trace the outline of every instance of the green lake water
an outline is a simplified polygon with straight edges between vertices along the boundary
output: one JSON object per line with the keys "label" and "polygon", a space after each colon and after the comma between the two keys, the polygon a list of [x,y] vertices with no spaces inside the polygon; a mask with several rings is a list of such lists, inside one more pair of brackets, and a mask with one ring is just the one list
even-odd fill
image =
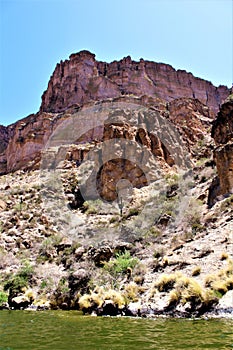
{"label": "green lake water", "polygon": [[99,317],[83,316],[78,312],[71,311],[67,312],[59,311],[33,312],[34,311],[0,311],[0,350],[93,350],[97,349],[104,350],[113,350],[117,349],[124,350],[144,349],[173,350],[190,349],[194,350],[209,349],[228,350],[233,349],[233,320],[224,320],[220,319],[204,320],[162,319],[146,319]]}

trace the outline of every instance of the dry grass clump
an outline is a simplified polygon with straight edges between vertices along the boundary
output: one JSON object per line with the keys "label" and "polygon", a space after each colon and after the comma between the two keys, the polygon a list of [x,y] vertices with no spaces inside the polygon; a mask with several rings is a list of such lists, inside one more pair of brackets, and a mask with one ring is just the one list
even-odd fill
{"label": "dry grass clump", "polygon": [[125,305],[125,299],[123,295],[119,292],[115,290],[112,289],[106,290],[100,287],[95,290],[96,291],[91,291],[90,294],[85,294],[81,296],[78,303],[80,308],[84,313],[89,312],[95,309],[102,307],[102,306],[106,300],[111,300],[119,309],[123,309]]}
{"label": "dry grass clump", "polygon": [[201,271],[201,267],[199,266],[195,266],[192,271],[192,276],[196,276],[200,275]]}
{"label": "dry grass clump", "polygon": [[87,312],[88,310],[93,308],[102,306],[103,302],[103,300],[102,296],[96,293],[92,292],[89,294],[85,294],[82,296],[80,298],[78,304],[79,302],[79,306],[82,311]]}
{"label": "dry grass clump", "polygon": [[175,273],[168,275],[162,275],[159,279],[154,285],[151,295],[152,296],[157,292],[169,292],[169,303],[168,307],[174,306],[180,303],[185,304],[189,302],[192,308],[200,305],[206,307],[211,306],[217,299],[213,292],[209,289],[204,289],[194,278],[185,276],[180,273]]}
{"label": "dry grass clump", "polygon": [[213,275],[208,275],[205,280],[205,286],[210,288],[211,290],[215,292],[216,295],[220,297],[226,293],[229,290],[233,289],[233,261],[229,259],[228,260],[228,264],[225,269],[220,270],[217,274]]}
{"label": "dry grass clump", "polygon": [[128,284],[124,287],[123,295],[125,299],[126,304],[128,304],[130,302],[137,302],[139,299],[139,288],[137,284],[133,282],[132,282]]}
{"label": "dry grass clump", "polygon": [[125,300],[122,294],[119,292],[115,290],[110,289],[104,293],[104,300],[112,300],[114,304],[118,306],[119,309],[122,309],[125,305]]}
{"label": "dry grass clump", "polygon": [[172,289],[173,288],[175,283],[177,279],[177,274],[169,274],[171,275],[164,274],[159,278],[158,282],[155,283],[154,287],[158,289],[159,292],[166,292]]}

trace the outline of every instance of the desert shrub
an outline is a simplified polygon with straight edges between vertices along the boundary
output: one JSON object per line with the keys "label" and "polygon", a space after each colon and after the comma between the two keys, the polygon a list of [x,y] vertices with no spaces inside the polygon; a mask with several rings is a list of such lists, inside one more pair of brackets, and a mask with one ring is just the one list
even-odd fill
{"label": "desert shrub", "polygon": [[57,235],[52,235],[44,240],[39,251],[39,255],[37,259],[38,262],[51,261],[53,260],[53,257],[57,255],[57,251],[56,246],[61,242],[62,238],[61,236]]}
{"label": "desert shrub", "polygon": [[184,212],[184,220],[186,221],[187,225],[191,227],[192,228],[192,232],[195,233],[198,231],[200,231],[204,230],[204,226],[201,224],[202,206],[202,202],[193,198],[190,202],[187,208]]}
{"label": "desert shrub", "polygon": [[181,179],[180,175],[176,173],[167,173],[165,176],[165,180],[169,186],[176,185],[174,184],[178,184]]}
{"label": "desert shrub", "polygon": [[193,279],[191,277],[189,280],[188,278],[186,282],[181,288],[180,286],[181,292],[181,299],[182,303],[190,302],[195,303],[195,304],[203,301],[204,297],[202,287],[199,285],[200,284]]}
{"label": "desert shrub", "polygon": [[110,223],[114,223],[118,221],[118,218],[114,216],[112,217],[111,218],[109,222]]}
{"label": "desert shrub", "polygon": [[8,301],[8,294],[2,291],[0,291],[0,307],[5,303]]}
{"label": "desert shrub", "polygon": [[96,214],[100,211],[102,203],[101,200],[97,199],[99,200],[89,200],[84,202],[82,208],[84,212],[88,215],[92,214]]}
{"label": "desert shrub", "polygon": [[128,272],[134,268],[137,264],[139,259],[131,257],[130,252],[128,251],[123,252],[125,253],[117,253],[114,259],[110,260],[109,262],[105,263],[104,268],[109,272],[114,275],[124,274]]}
{"label": "desert shrub", "polygon": [[133,216],[138,216],[140,212],[139,208],[130,208],[128,212],[124,217],[124,219],[127,219]]}
{"label": "desert shrub", "polygon": [[164,257],[165,253],[165,250],[163,246],[158,247],[155,251],[154,250],[153,257],[157,259],[160,258]]}
{"label": "desert shrub", "polygon": [[125,300],[121,293],[118,291],[111,289],[105,292],[103,296],[104,300],[112,300],[114,304],[118,306],[121,310],[125,305]]}
{"label": "desert shrub", "polygon": [[153,227],[149,227],[151,228],[146,232],[145,237],[151,238],[153,237],[155,238],[160,236],[161,234],[161,230],[155,226],[151,226]]}
{"label": "desert shrub", "polygon": [[226,260],[229,256],[227,252],[223,252],[221,255],[221,259],[220,257],[221,260]]}
{"label": "desert shrub", "polygon": [[23,265],[16,274],[11,275],[6,277],[4,285],[4,289],[5,291],[9,290],[9,294],[12,295],[16,295],[24,289],[22,288],[27,288],[32,278],[33,274],[33,268],[30,264],[29,262],[25,261]]}
{"label": "desert shrub", "polygon": [[232,207],[233,203],[233,194],[231,195],[222,202],[220,208],[220,212],[221,212],[227,209]]}

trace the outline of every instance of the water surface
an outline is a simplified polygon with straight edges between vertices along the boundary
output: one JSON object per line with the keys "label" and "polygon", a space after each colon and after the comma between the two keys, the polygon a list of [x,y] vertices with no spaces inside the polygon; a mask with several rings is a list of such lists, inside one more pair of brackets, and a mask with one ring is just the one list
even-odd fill
{"label": "water surface", "polygon": [[119,318],[82,316],[79,312],[71,311],[67,312],[59,311],[33,312],[34,311],[0,311],[0,350],[94,350],[113,350],[118,349],[123,350],[148,349],[168,350],[172,349],[175,350],[190,349],[194,350],[209,349],[228,350],[233,349],[233,320],[224,320],[220,319],[206,320],[158,319]]}

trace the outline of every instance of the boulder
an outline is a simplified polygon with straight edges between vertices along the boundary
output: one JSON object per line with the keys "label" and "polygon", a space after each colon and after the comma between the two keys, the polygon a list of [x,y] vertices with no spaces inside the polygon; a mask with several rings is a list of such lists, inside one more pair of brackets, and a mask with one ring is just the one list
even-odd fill
{"label": "boulder", "polygon": [[233,290],[229,290],[219,301],[219,302],[216,308],[218,312],[224,312],[224,311],[229,313],[229,312],[233,314]]}
{"label": "boulder", "polygon": [[3,211],[5,211],[7,207],[7,206],[6,202],[0,199],[0,212]]}
{"label": "boulder", "polygon": [[11,299],[10,307],[14,309],[20,310],[18,309],[23,309],[27,308],[30,304],[31,303],[30,298],[26,297],[28,296],[22,295],[18,295],[20,296],[17,296]]}

